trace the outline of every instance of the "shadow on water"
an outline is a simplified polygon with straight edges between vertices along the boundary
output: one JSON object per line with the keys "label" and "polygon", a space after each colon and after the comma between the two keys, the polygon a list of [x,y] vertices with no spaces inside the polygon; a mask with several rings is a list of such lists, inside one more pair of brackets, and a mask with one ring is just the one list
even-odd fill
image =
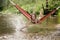
{"label": "shadow on water", "polygon": [[[57,32],[56,24],[57,25],[57,17],[49,17],[49,18],[47,18],[46,20],[41,23],[41,24],[29,24],[27,25],[27,32],[30,35],[30,37],[36,37],[39,36],[43,38],[41,40],[52,40],[52,37],[54,37],[54,40],[56,40],[57,39],[58,40],[58,38],[57,38],[58,36],[55,38],[54,36],[57,34],[60,33],[60,31],[59,32]],[[46,38],[48,38],[46,39]],[[55,32],[56,32],[56,33]],[[55,33],[55,34],[54,34]],[[60,38],[60,37],[59,37]]]}
{"label": "shadow on water", "polygon": [[8,34],[12,34],[15,30],[14,31],[15,28],[13,26],[11,21],[13,20],[9,19],[13,16],[9,15],[8,16],[3,14],[4,15],[0,15],[0,35]]}

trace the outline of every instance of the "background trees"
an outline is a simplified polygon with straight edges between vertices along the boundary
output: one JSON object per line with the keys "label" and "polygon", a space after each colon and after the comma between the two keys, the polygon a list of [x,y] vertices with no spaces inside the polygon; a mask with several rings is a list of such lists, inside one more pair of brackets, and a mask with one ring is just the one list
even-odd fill
{"label": "background trees", "polygon": [[[19,7],[21,7],[27,11],[27,12],[32,13],[32,12],[39,13],[42,8],[42,3],[45,9],[46,4],[46,0],[11,0],[13,1],[17,4],[21,6]],[[11,8],[8,9],[9,11],[10,9],[14,11],[15,10],[17,10],[12,6],[11,5],[13,4],[9,4],[9,1],[10,0],[0,0],[0,11],[4,9],[7,9],[8,8],[8,4]],[[60,0],[48,0],[49,8],[50,9],[52,10],[53,9],[60,5]]]}
{"label": "background trees", "polygon": [[9,1],[7,0],[0,0],[0,11],[2,11],[2,10],[7,8],[9,4]]}

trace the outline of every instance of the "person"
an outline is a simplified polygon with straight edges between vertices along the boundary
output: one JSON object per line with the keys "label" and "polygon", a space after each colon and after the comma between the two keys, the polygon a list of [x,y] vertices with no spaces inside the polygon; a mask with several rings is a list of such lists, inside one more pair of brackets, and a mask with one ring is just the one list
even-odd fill
{"label": "person", "polygon": [[34,14],[32,14],[31,17],[31,22],[35,24],[36,23],[37,23],[36,15]]}

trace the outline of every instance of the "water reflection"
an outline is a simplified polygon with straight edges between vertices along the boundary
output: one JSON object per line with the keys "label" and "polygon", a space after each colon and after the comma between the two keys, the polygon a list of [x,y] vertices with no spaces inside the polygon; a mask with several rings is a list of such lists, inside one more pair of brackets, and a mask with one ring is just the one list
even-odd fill
{"label": "water reflection", "polygon": [[[32,25],[27,25],[32,27],[32,29],[31,28],[30,29],[28,29],[28,31],[29,33],[24,33],[20,31],[20,29],[26,26],[24,20],[23,19],[21,16],[13,14],[11,15],[11,14],[5,14],[5,15],[2,15],[0,16],[0,28],[2,27],[2,28],[4,28],[4,30],[2,29],[3,30],[3,33],[5,30],[7,25],[7,30],[6,31],[8,32],[2,34],[2,36],[0,36],[0,40],[50,40],[50,39],[52,40],[51,38],[55,36],[55,34],[58,34],[58,32],[55,31],[55,30],[54,31],[51,31],[51,27],[53,29],[55,28],[55,25],[56,25],[56,17],[50,17],[46,19],[44,22],[42,22],[41,24],[36,24],[36,25],[34,25],[32,24]],[[12,31],[12,29],[14,29],[14,31],[12,32],[13,34],[9,34],[11,30]],[[45,31],[46,33],[49,33],[44,36],[44,35],[41,35],[41,34],[45,34]],[[49,30],[47,31],[47,29],[44,28],[48,28]],[[33,34],[31,32],[35,32]],[[2,23],[4,23],[3,25]],[[36,28],[35,26],[37,26]],[[10,27],[12,28],[10,29]],[[2,32],[1,30],[0,32]],[[41,33],[41,31],[43,32]],[[49,31],[50,31],[50,34]],[[42,30],[42,29],[44,29]],[[37,32],[37,31],[39,31]],[[38,32],[40,32],[38,33]],[[9,33],[7,34],[7,33]],[[34,27],[33,26],[34,26]],[[10,30],[9,29],[10,29]],[[30,32],[29,31],[30,31]],[[47,32],[46,31],[47,31]],[[59,31],[60,32],[60,31]],[[56,33],[55,32],[56,32]],[[41,34],[40,34],[41,33]],[[55,34],[54,34],[55,33]],[[56,37],[57,38],[57,37]],[[59,37],[60,38],[60,37]],[[57,39],[58,40],[58,39]]]}

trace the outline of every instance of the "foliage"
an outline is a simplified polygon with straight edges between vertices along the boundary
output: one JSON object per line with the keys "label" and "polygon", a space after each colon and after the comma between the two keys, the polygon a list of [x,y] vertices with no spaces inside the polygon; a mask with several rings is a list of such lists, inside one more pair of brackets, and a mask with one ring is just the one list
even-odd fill
{"label": "foliage", "polygon": [[[35,12],[35,13],[40,12],[41,7],[42,8],[42,4],[45,4],[45,1],[44,0],[42,1],[41,0],[31,0],[29,1],[29,0],[24,0],[22,1],[22,0],[20,0],[18,1],[18,0],[13,0],[14,2],[21,6],[19,6],[26,10],[27,12],[32,13]],[[44,3],[43,3],[44,2]]]}
{"label": "foliage", "polygon": [[59,6],[60,6],[60,0],[50,0],[49,3],[50,10],[51,9],[53,9]]}
{"label": "foliage", "polygon": [[8,8],[9,2],[8,0],[0,0],[0,11],[2,11],[4,9]]}

